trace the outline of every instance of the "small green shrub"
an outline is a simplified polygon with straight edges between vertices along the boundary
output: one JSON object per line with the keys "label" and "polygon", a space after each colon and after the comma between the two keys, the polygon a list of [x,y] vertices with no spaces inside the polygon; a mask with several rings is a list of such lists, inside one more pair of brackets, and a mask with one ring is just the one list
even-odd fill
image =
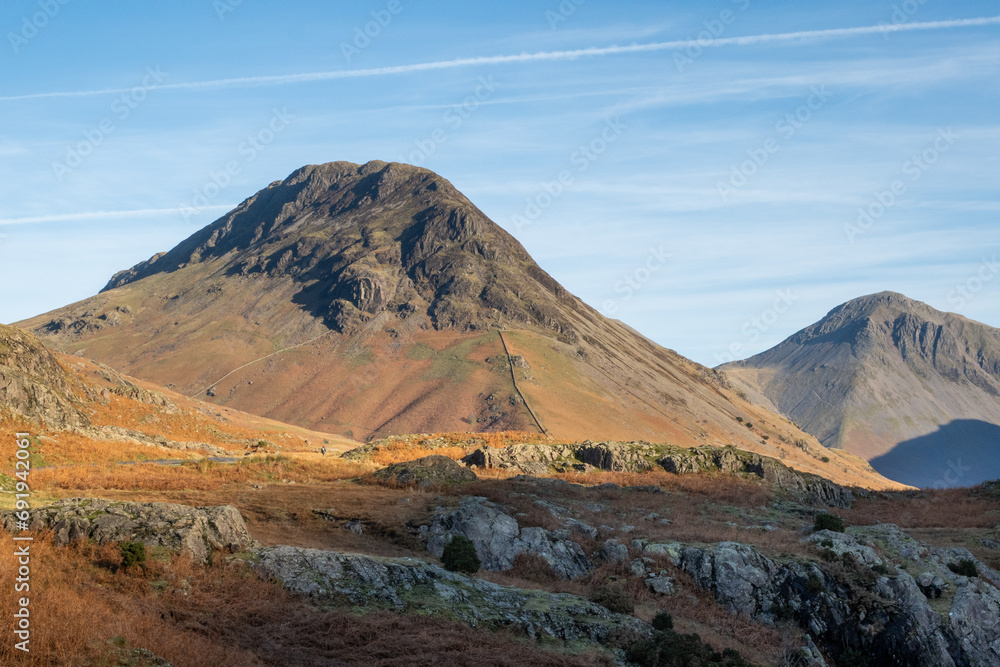
{"label": "small green shrub", "polygon": [[844,521],[841,517],[828,513],[822,513],[815,516],[814,531],[827,530],[843,533],[846,529]]}
{"label": "small green shrub", "polygon": [[738,652],[732,649],[726,649],[720,653],[702,641],[698,634],[681,634],[669,629],[657,633],[654,639],[637,642],[627,652],[627,656],[630,661],[643,667],[754,667],[752,663],[747,662]]}
{"label": "small green shrub", "polygon": [[825,463],[829,463],[831,459],[827,456],[823,456],[822,458],[821,456],[821,461]]}
{"label": "small green shrub", "polygon": [[615,613],[630,614],[634,613],[634,604],[630,595],[626,592],[622,586],[614,584],[600,585],[592,591],[589,597],[590,601],[600,605]]}
{"label": "small green shrub", "polygon": [[652,626],[657,630],[664,631],[673,629],[673,622],[672,615],[668,612],[662,611],[657,613],[652,622]]}
{"label": "small green shrub", "polygon": [[824,588],[822,581],[816,574],[811,574],[807,577],[804,586],[808,592],[815,593],[823,592]]}
{"label": "small green shrub", "polygon": [[751,429],[753,428],[753,424],[750,422],[746,422],[744,425],[749,429]]}
{"label": "small green shrub", "polygon": [[837,660],[838,667],[869,667],[869,662],[868,658],[864,652],[857,649],[850,648],[844,651]]}
{"label": "small green shrub", "polygon": [[877,563],[870,568],[876,573],[882,575],[888,575],[889,569],[885,564],[881,563]]}
{"label": "small green shrub", "polygon": [[978,571],[974,560],[968,559],[962,559],[957,563],[949,563],[948,568],[957,575],[968,577],[978,577]]}
{"label": "small green shrub", "polygon": [[120,566],[124,569],[137,565],[144,568],[146,561],[146,547],[144,543],[138,542],[123,542],[120,546],[120,550],[122,561]]}
{"label": "small green shrub", "polygon": [[442,562],[445,568],[450,571],[472,574],[478,571],[482,565],[476,552],[474,543],[467,537],[462,535],[454,535],[451,540],[444,548],[442,556]]}
{"label": "small green shrub", "polygon": [[832,540],[828,538],[826,538],[820,541],[820,545],[827,548],[831,548],[835,545],[834,544]]}

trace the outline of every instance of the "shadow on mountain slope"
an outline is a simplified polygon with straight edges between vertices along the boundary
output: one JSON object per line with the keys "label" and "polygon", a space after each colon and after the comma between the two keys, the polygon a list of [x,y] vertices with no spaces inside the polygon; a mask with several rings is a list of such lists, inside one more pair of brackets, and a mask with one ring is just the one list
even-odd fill
{"label": "shadow on mountain slope", "polygon": [[965,419],[953,421],[940,427],[935,432],[902,442],[887,453],[871,460],[871,465],[881,474],[895,481],[924,488],[929,487],[939,488],[972,486],[988,480],[1000,479],[1000,426],[985,421]]}

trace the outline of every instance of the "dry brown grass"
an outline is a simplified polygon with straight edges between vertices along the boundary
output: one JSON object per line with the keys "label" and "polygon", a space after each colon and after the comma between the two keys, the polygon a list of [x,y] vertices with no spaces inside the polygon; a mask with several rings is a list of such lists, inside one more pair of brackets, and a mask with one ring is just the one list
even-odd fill
{"label": "dry brown grass", "polygon": [[467,455],[470,449],[456,446],[432,448],[417,446],[410,446],[400,442],[393,443],[379,450],[373,454],[372,461],[379,466],[384,466],[411,461],[428,456],[435,455],[445,456],[454,460],[460,459]]}
{"label": "dry brown grass", "polygon": [[[130,647],[144,647],[179,667],[211,665],[241,667],[272,665],[369,665],[380,666],[494,665],[499,666],[608,664],[596,655],[569,656],[544,651],[524,640],[505,634],[472,629],[452,621],[386,613],[357,616],[338,610],[318,610],[269,582],[261,581],[243,565],[216,558],[214,565],[202,568],[176,556],[168,564],[152,561],[146,571],[114,572],[121,559],[114,545],[98,547],[86,543],[57,548],[43,535],[31,543],[31,653],[26,655],[14,649],[12,640],[0,643],[0,665],[67,666],[102,664],[114,651],[108,641],[118,637]],[[11,582],[17,565],[10,535],[0,535],[0,579]],[[12,593],[0,599],[5,618],[11,618],[16,606]],[[177,594],[184,581],[189,585],[189,594]]]}
{"label": "dry brown grass", "polygon": [[353,478],[371,470],[371,465],[335,458],[316,463],[301,459],[279,456],[249,457],[234,464],[211,462],[205,458],[178,466],[165,466],[154,464],[119,465],[102,467],[86,466],[38,470],[31,473],[35,488],[39,490],[79,490],[112,489],[131,491],[219,490],[229,485],[287,480],[301,484],[320,483]]}
{"label": "dry brown grass", "polygon": [[879,497],[858,499],[852,509],[843,512],[844,518],[852,525],[871,525],[879,523],[894,523],[903,528],[936,528],[971,529],[992,527],[1000,522],[1000,499],[965,489],[945,489],[889,494]]}
{"label": "dry brown grass", "polygon": [[569,473],[550,476],[574,483],[588,485],[596,485],[611,483],[621,486],[638,486],[655,485],[667,492],[687,494],[716,503],[749,509],[767,505],[775,500],[775,494],[772,488],[759,480],[739,477],[732,475],[707,473],[678,475],[661,470],[653,470],[646,472],[637,473],[606,471],[598,471],[586,473]]}

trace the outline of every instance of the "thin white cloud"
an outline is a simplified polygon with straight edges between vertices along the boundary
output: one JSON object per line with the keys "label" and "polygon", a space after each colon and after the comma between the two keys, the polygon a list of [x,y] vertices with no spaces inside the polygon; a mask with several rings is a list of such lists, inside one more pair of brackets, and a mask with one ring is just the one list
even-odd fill
{"label": "thin white cloud", "polygon": [[[1000,16],[941,21],[875,25],[845,28],[756,35],[705,40],[685,40],[591,48],[468,58],[375,68],[221,79],[159,85],[157,90],[193,90],[232,87],[278,85],[340,79],[395,75],[472,66],[559,60],[683,49],[693,47],[751,46],[759,44],[826,39],[893,32],[987,26],[1000,24]],[[29,99],[90,96],[128,92],[131,88],[109,88],[105,89],[39,93],[0,97],[0,101],[16,101]]]}
{"label": "thin white cloud", "polygon": [[[12,218],[0,218],[0,225],[12,225],[57,222],[125,218],[148,217],[177,214],[186,209],[178,208],[142,209],[107,211],[95,211],[20,217]],[[219,210],[230,210],[236,207],[236,204],[223,204],[200,207],[200,211]]]}

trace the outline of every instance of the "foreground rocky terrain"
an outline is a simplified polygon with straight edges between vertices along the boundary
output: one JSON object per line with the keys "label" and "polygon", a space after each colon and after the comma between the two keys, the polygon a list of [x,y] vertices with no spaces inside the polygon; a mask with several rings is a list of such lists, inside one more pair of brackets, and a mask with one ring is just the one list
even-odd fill
{"label": "foreground rocky terrain", "polygon": [[[624,486],[608,483],[586,486],[558,479],[523,476],[476,485],[459,463],[450,462],[456,477],[449,483],[445,464],[432,460],[402,464],[412,471],[433,467],[438,489],[450,489],[435,497],[399,489],[399,500],[409,501],[405,531],[413,536],[411,557],[366,555],[348,550],[275,544],[261,547],[236,508],[70,498],[31,511],[32,530],[50,530],[56,544],[140,541],[152,548],[183,553],[197,563],[224,559],[290,591],[318,609],[350,609],[357,613],[391,612],[456,620],[474,628],[523,636],[572,655],[597,649],[587,660],[646,665],[640,649],[677,636],[651,627],[649,614],[696,595],[708,595],[724,614],[786,636],[788,665],[994,665],[1000,661],[1000,573],[964,547],[939,547],[914,538],[897,525],[886,523],[817,529],[826,511],[773,496],[770,505],[744,509],[733,527],[744,539],[711,541],[712,528],[702,527],[700,540],[663,513],[679,507],[676,488],[669,491],[655,484]],[[437,564],[445,546],[458,535],[472,540],[484,572],[472,576],[449,571]],[[315,510],[323,522],[343,523],[343,532],[359,536],[379,529],[370,521],[339,517],[331,510]],[[993,486],[971,492],[992,508],[992,535],[997,536],[1000,502]],[[731,483],[771,488],[748,477],[731,477]],[[789,530],[777,550],[764,539]],[[661,512],[646,512],[635,526],[623,522],[655,505]],[[982,540],[982,544],[1000,559],[997,541]],[[712,516],[714,502],[702,500],[702,516]],[[510,584],[489,580],[490,571],[509,578]],[[475,488],[488,491],[493,498],[466,494]],[[9,511],[1,519],[6,530],[14,528]],[[559,589],[585,583],[576,594]],[[541,521],[525,509],[539,509]],[[375,478],[367,484],[395,483]],[[432,501],[424,510],[420,498]]]}

